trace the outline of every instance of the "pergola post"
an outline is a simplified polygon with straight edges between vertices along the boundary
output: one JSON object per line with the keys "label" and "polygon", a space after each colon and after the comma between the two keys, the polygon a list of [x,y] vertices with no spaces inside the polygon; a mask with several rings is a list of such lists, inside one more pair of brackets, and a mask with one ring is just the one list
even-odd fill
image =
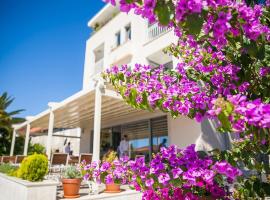
{"label": "pergola post", "polygon": [[99,82],[95,90],[95,101],[94,118],[94,127],[93,144],[93,161],[98,161],[100,158],[100,141],[101,123],[101,104],[102,100],[101,87],[102,86]]}
{"label": "pergola post", "polygon": [[13,131],[12,140],[10,152],[10,156],[13,156],[14,152],[15,143],[16,139],[16,131],[14,127]]}
{"label": "pergola post", "polygon": [[52,105],[51,107],[49,103],[50,111],[49,117],[48,132],[47,142],[46,149],[46,153],[49,160],[50,160],[51,154],[51,149],[52,139],[54,124],[54,114],[52,109]]}
{"label": "pergola post", "polygon": [[26,128],[26,134],[24,147],[24,151],[23,155],[26,156],[27,156],[28,150],[29,141],[30,131],[30,122],[28,122]]}

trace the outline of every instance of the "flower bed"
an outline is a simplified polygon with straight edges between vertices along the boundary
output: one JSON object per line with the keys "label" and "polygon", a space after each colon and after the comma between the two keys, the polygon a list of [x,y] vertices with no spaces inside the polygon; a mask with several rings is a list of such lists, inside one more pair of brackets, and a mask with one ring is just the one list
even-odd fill
{"label": "flower bed", "polygon": [[35,154],[25,158],[21,163],[20,167],[15,167],[9,164],[4,164],[0,165],[0,182],[1,187],[0,188],[1,199],[10,200],[19,200],[17,199],[24,200],[52,200],[56,199],[56,195],[57,187],[58,183],[54,181],[43,180],[48,171],[48,159],[43,155],[39,154]]}
{"label": "flower bed", "polygon": [[0,173],[0,185],[1,185],[0,189],[1,199],[6,200],[55,200],[56,198],[56,194],[58,182],[46,180],[45,181],[39,182],[32,182],[13,177]]}

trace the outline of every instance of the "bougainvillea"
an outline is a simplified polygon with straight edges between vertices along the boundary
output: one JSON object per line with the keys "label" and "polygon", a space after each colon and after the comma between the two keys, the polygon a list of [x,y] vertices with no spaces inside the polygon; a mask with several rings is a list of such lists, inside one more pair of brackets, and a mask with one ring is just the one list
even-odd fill
{"label": "bougainvillea", "polygon": [[[173,27],[179,38],[179,42],[168,47],[166,51],[178,58],[177,66],[174,70],[154,69],[150,66],[137,64],[131,68],[126,66],[115,66],[104,75],[116,88],[127,102],[135,107],[152,110],[158,108],[165,112],[169,112],[175,117],[180,114],[185,115],[200,121],[205,117],[219,119],[222,131],[244,131],[254,126],[258,128],[270,128],[269,119],[267,114],[255,123],[250,118],[249,112],[240,112],[237,104],[230,102],[234,95],[241,95],[250,104],[258,104],[259,97],[265,113],[267,110],[267,104],[270,100],[270,77],[269,56],[269,32],[268,7],[260,5],[248,6],[245,2],[228,0],[224,1],[212,1],[200,0],[188,1],[184,0],[174,1],[129,1],[121,0],[120,9],[125,12],[132,10],[137,14],[147,18],[150,22],[157,21],[163,25]],[[228,105],[226,110],[216,105],[221,96]],[[169,12],[170,18],[165,17]]]}
{"label": "bougainvillea", "polygon": [[[161,26],[166,26],[172,29],[180,40],[164,50],[176,58],[177,62],[173,70],[165,70],[162,66],[155,68],[151,66],[138,64],[134,66],[114,66],[104,74],[104,78],[109,81],[129,104],[136,108],[152,110],[159,109],[164,112],[168,112],[174,117],[182,115],[201,121],[205,118],[214,119],[220,125],[219,130],[225,132],[234,132],[246,140],[245,135],[252,136],[252,146],[261,147],[256,149],[258,154],[269,155],[270,149],[269,143],[270,123],[270,47],[269,43],[270,37],[270,26],[269,0],[263,1],[259,5],[250,0],[177,0],[119,0],[119,7],[124,12],[132,12],[145,18],[151,23],[157,22]],[[242,198],[250,198],[248,191],[256,192],[255,197],[265,197],[269,189],[270,184],[265,188],[258,189],[254,181],[246,178],[243,188],[238,191],[243,191]],[[257,171],[259,176],[266,171],[256,167],[253,161],[244,162],[246,168]],[[165,174],[162,178],[165,182],[169,177]],[[236,165],[229,155],[226,158]],[[156,195],[153,190],[149,190],[149,194]],[[154,182],[150,180],[146,183],[150,185]],[[164,187],[164,194],[169,191]],[[182,193],[176,189],[175,193]],[[111,1],[115,6],[115,1]]]}
{"label": "bougainvillea", "polygon": [[128,164],[129,158],[127,157],[123,157],[119,159],[116,159],[112,162],[93,162],[89,164],[86,164],[85,162],[81,162],[79,167],[82,173],[84,180],[89,181],[95,181],[99,183],[112,184],[110,183],[123,184],[127,184],[129,179],[128,168]]}
{"label": "bougainvillea", "polygon": [[138,191],[144,192],[142,199],[147,200],[160,199],[164,200],[187,199],[198,199],[202,197],[208,196],[214,199],[229,199],[232,194],[230,188],[242,174],[242,172],[225,161],[217,161],[211,157],[206,155],[201,155],[195,151],[195,145],[191,145],[184,149],[180,149],[173,145],[167,148],[161,148],[160,152],[154,155],[150,163],[146,163],[143,157],[139,157],[134,160],[130,160],[126,157],[115,159],[112,163],[106,162],[93,162],[89,165],[84,162],[80,163],[80,170],[84,176],[84,180],[88,180],[105,183],[106,184],[114,183],[121,184],[128,184]]}
{"label": "bougainvillea", "polygon": [[241,174],[241,171],[224,161],[219,162],[215,161],[209,156],[199,156],[199,153],[195,151],[195,145],[191,145],[184,149],[180,149],[173,145],[167,148],[162,148],[160,152],[155,155],[149,164],[145,163],[144,158],[138,158],[134,161],[130,161],[129,164],[131,175],[131,179],[130,184],[132,184],[136,190],[143,192],[143,199],[147,200],[158,199],[169,200],[180,199],[198,199],[202,197],[208,196],[214,199],[229,199],[231,195],[231,191],[229,190],[229,186],[232,185]]}

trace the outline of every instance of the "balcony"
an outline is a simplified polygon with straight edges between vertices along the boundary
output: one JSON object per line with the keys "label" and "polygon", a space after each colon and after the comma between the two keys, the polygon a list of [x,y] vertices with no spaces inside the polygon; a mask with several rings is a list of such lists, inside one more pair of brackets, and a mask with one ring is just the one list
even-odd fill
{"label": "balcony", "polygon": [[157,24],[159,23],[155,23],[151,25],[148,28],[148,41],[150,41],[158,37],[162,34],[170,30],[168,27],[162,27]]}

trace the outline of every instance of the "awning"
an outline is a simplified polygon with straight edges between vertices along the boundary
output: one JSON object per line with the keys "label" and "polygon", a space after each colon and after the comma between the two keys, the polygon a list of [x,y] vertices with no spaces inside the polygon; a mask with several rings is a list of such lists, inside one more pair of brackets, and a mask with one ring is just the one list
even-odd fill
{"label": "awning", "polygon": [[[54,128],[57,129],[65,128],[88,127],[93,127],[94,119],[95,97],[95,89],[83,91],[81,91],[75,94],[61,102],[56,104],[53,110],[54,114]],[[102,95],[102,104],[101,117],[102,127],[105,127],[120,121],[125,121],[128,119],[133,119],[137,116],[143,116],[141,115],[149,116],[149,114],[153,114],[148,111],[135,109],[125,103],[120,95],[118,95],[115,91],[108,89],[104,89],[104,93]],[[46,132],[48,126],[50,110],[48,109],[33,117],[29,120],[31,127],[30,134],[32,135],[39,134],[44,131]],[[17,133],[25,134],[25,131],[27,123],[24,123],[16,127]],[[155,116],[159,116],[162,114],[159,112],[154,112]]]}

